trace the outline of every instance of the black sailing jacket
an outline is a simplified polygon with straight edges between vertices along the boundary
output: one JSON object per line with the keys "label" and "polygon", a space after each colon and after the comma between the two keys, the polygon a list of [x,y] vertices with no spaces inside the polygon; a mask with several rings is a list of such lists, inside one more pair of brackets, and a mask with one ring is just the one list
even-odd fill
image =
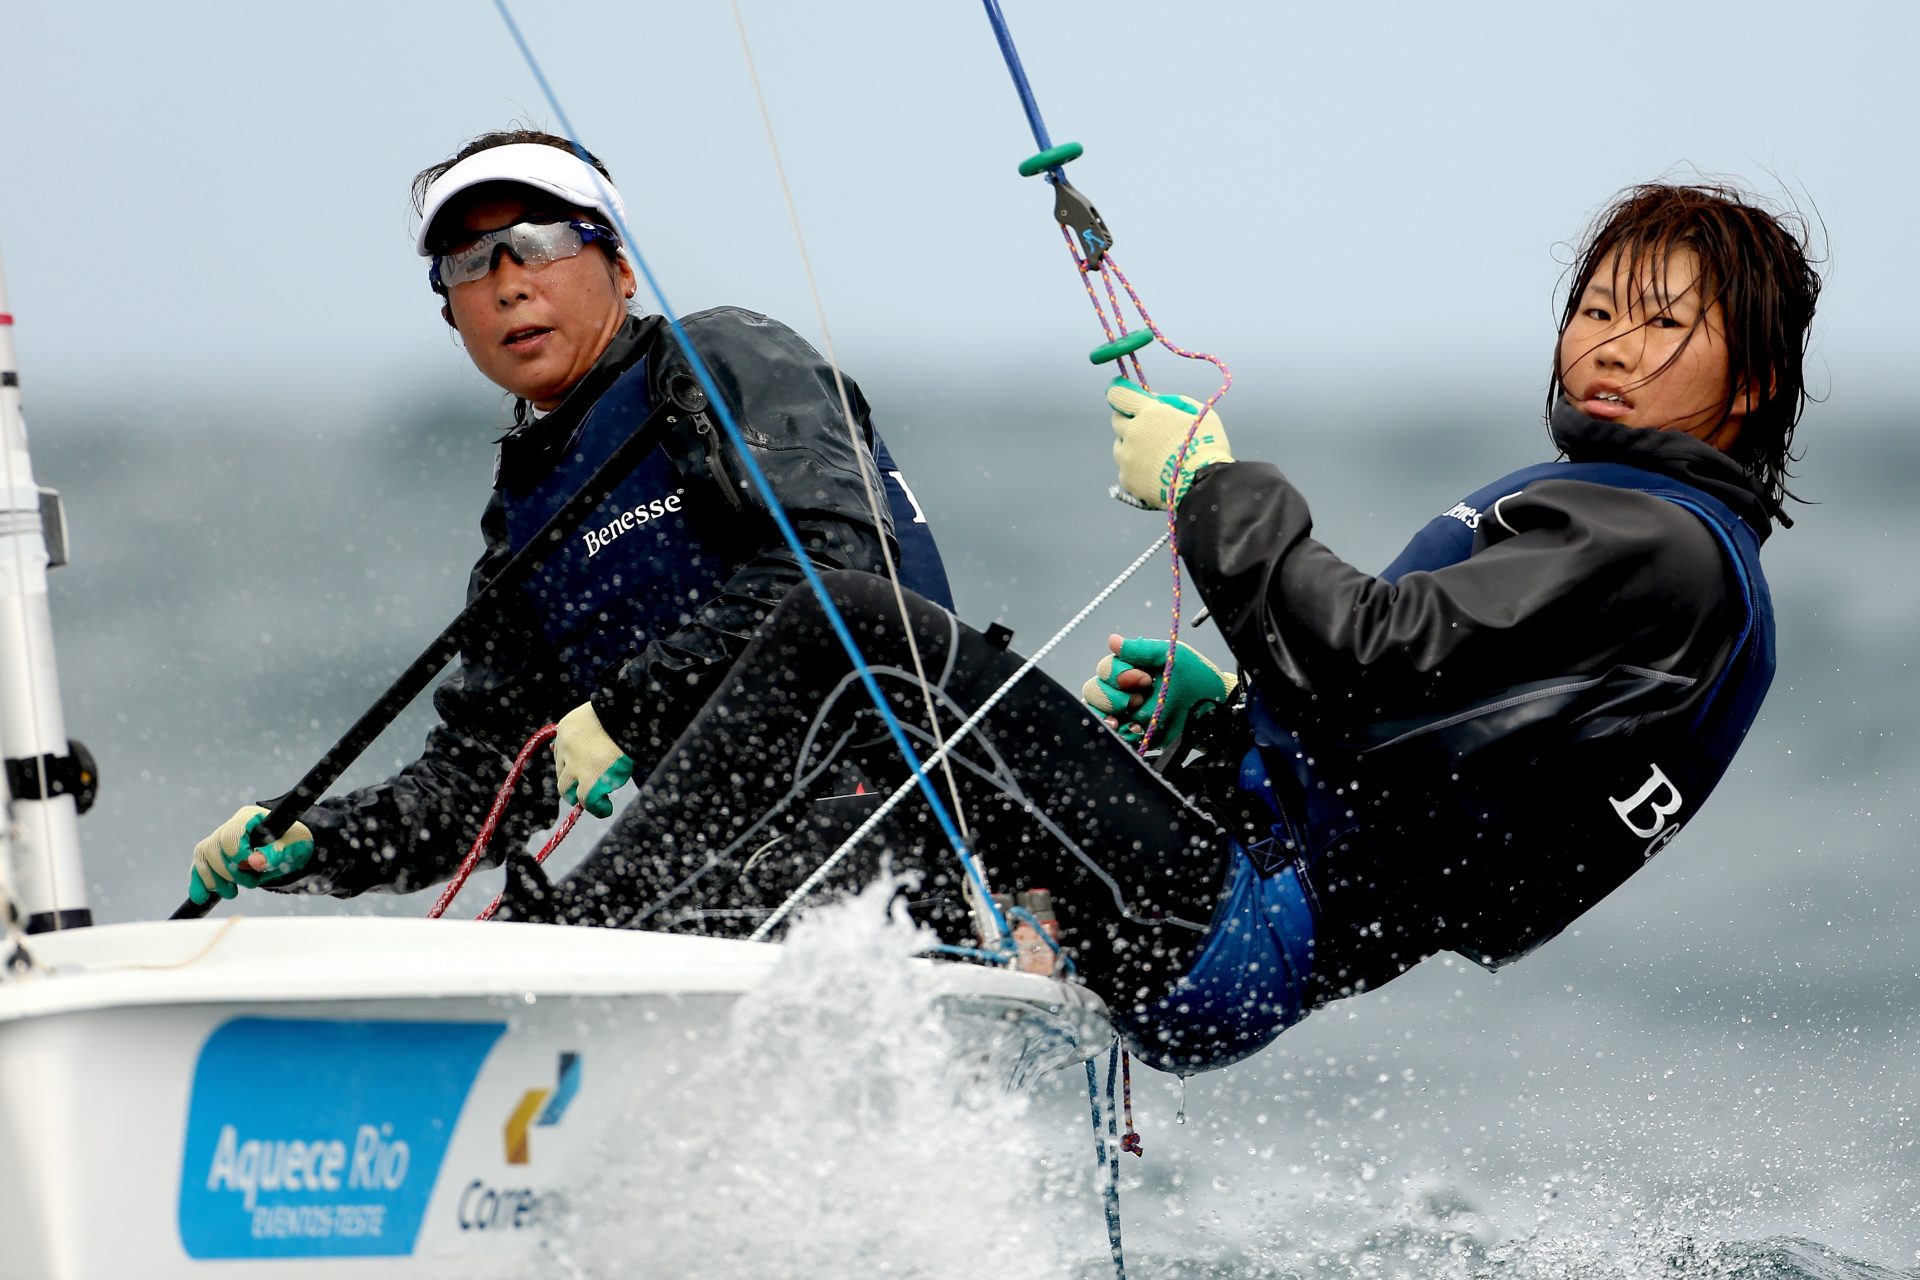
{"label": "black sailing jacket", "polygon": [[[1636,709],[1649,726],[1681,723],[1732,661],[1748,611],[1737,572],[1705,521],[1678,504],[1632,488],[1545,478],[1498,502],[1498,519],[1459,507],[1443,516],[1477,525],[1473,554],[1439,572],[1407,574],[1396,582],[1355,569],[1313,538],[1305,497],[1270,463],[1219,464],[1198,476],[1179,511],[1180,546],[1193,578],[1261,702],[1299,741],[1293,772],[1316,796],[1295,795],[1300,809],[1343,816],[1347,831],[1302,850],[1319,909],[1315,967],[1320,999],[1386,980],[1436,950],[1453,949],[1494,964],[1555,931],[1651,855],[1643,842],[1597,869],[1581,853],[1591,842],[1572,816],[1551,812],[1573,771],[1617,766],[1536,717],[1481,718],[1464,727],[1482,739],[1466,746],[1481,774],[1368,748],[1411,724],[1448,724],[1460,710],[1503,705],[1513,692],[1629,668],[1657,674]],[[1553,418],[1554,440],[1572,463],[1616,463],[1677,480],[1721,503],[1760,540],[1771,530],[1769,511],[1735,461],[1709,445],[1676,432],[1622,428],[1563,406]],[[1518,830],[1539,835],[1559,821],[1570,857],[1551,838],[1498,847]],[[1596,748],[1616,751],[1619,735]]]}
{"label": "black sailing jacket", "polygon": [[[558,567],[568,547],[507,602],[496,622],[433,693],[439,718],[419,758],[382,783],[317,802],[303,819],[315,834],[315,855],[301,873],[262,886],[279,891],[350,896],[370,890],[410,892],[448,877],[464,855],[521,745],[533,732],[587,700],[642,779],[696,712],[778,601],[803,579],[799,566],[717,428],[685,416],[630,481],[674,496],[675,541],[652,543],[644,568],[602,579],[646,602],[654,623],[634,634],[594,635],[596,616],[555,626],[562,612],[578,609],[577,582]],[[846,427],[831,369],[814,349],[789,328],[753,312],[725,307],[688,316],[682,322],[816,566],[884,572],[880,539],[895,535],[884,501],[879,528],[870,514],[863,471],[876,481],[875,454],[885,455],[861,392],[849,379],[845,388],[867,448],[858,449]],[[578,451],[607,443],[606,423],[587,416],[613,390],[635,405],[618,416],[631,431],[687,365],[663,319],[630,319],[594,368],[552,413],[520,424],[501,439],[495,488],[481,520],[487,546],[469,577],[470,600],[530,535],[528,508],[561,498],[601,460]],[[483,864],[492,865],[557,813],[551,751],[538,751]],[[947,596],[944,575],[925,529],[901,566],[906,584],[938,600]],[[628,533],[615,547],[625,553],[641,536]]]}

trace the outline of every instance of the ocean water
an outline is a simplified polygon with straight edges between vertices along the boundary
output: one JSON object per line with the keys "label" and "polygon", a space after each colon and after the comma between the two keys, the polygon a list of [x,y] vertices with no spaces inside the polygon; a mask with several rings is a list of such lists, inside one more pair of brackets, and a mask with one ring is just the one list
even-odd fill
{"label": "ocean water", "polygon": [[[1914,1062],[1920,934],[1913,926],[1920,591],[1906,567],[1920,531],[1908,494],[1920,449],[1894,415],[1817,406],[1807,421],[1798,523],[1766,549],[1779,617],[1781,668],[1762,719],[1704,816],[1648,869],[1547,948],[1497,975],[1442,956],[1380,990],[1320,1011],[1250,1062],[1186,1082],[1136,1068],[1134,1109],[1147,1154],[1124,1159],[1121,1197],[1130,1275],[1150,1277],[1871,1277],[1920,1275],[1920,1124]],[[68,729],[99,757],[102,797],[82,823],[94,910],[103,921],[160,917],[183,897],[190,846],[237,805],[286,788],[458,609],[491,470],[494,403],[467,386],[326,405],[215,404],[171,411],[36,392],[28,382],[37,475],[67,497],[75,563],[52,578]],[[751,1010],[706,1129],[676,1136],[677,1200],[608,1175],[609,1216],[559,1242],[576,1274],[847,1275],[1110,1275],[1083,1076],[1065,1071],[1018,1100],[915,1089],[934,1069],[886,1040],[922,1014],[905,988],[836,1006],[834,974],[883,966],[903,945],[882,921],[846,918],[832,931],[867,950],[797,952],[791,985]],[[868,383],[891,441],[946,547],[963,615],[1012,624],[1017,648],[1036,646],[1155,536],[1155,520],[1107,500],[1106,426],[1085,395],[1039,385],[991,398],[905,376]],[[1411,528],[1490,476],[1545,455],[1532,403],[1491,404],[1415,430],[1381,404],[1358,414],[1260,401],[1250,388],[1229,410],[1240,453],[1279,459],[1314,501],[1320,536],[1358,565],[1384,564]],[[1170,583],[1156,564],[1061,649],[1047,670],[1077,686],[1109,631],[1164,629]],[[410,756],[429,720],[417,707],[347,777],[366,782]],[[424,897],[336,902],[254,897],[248,910],[425,912]],[[862,1094],[874,1061],[892,1063],[891,1093]],[[723,1146],[744,1120],[766,1143]],[[617,1223],[645,1219],[650,1235],[622,1240]]]}

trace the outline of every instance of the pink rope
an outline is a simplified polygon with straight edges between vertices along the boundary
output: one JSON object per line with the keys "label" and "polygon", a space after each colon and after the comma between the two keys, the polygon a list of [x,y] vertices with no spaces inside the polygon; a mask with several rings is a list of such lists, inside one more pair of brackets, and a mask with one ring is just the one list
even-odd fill
{"label": "pink rope", "polygon": [[1113,321],[1109,319],[1107,312],[1094,289],[1086,262],[1075,245],[1070,231],[1064,225],[1060,228],[1070,254],[1080,274],[1085,291],[1100,323],[1106,338],[1110,342],[1117,339]]}
{"label": "pink rope", "polygon": [[[1146,383],[1144,369],[1140,362],[1139,352],[1135,351],[1121,358],[1118,362],[1125,371],[1126,366],[1131,365],[1133,379],[1151,394],[1151,387]],[[1113,277],[1105,260],[1100,269],[1105,290],[1116,316],[1121,314],[1120,302],[1113,286]],[[1127,330],[1124,321],[1120,326],[1124,334]]]}
{"label": "pink rope", "polygon": [[[1077,247],[1070,232],[1063,225],[1061,229],[1071,257],[1081,277],[1084,288],[1108,342],[1112,342],[1124,337],[1130,332],[1125,323],[1117,296],[1102,268],[1102,280],[1112,301],[1112,320],[1094,287],[1091,278],[1092,271]],[[1118,359],[1121,374],[1150,391],[1136,352]]]}
{"label": "pink rope", "polygon": [[[479,863],[492,839],[523,773],[534,752],[551,740],[557,732],[557,725],[548,724],[535,732],[525,743],[516,757],[481,827],[455,875],[429,912],[427,918],[436,919],[441,917],[461,890]],[[536,856],[536,861],[542,863],[571,830],[580,817],[583,807],[577,803],[554,834]],[[486,921],[494,915],[501,903],[501,897],[497,896],[477,919]]]}
{"label": "pink rope", "polygon": [[[1171,342],[1153,319],[1111,252],[1105,255],[1097,269],[1112,307],[1112,322],[1090,278],[1094,271],[1073,241],[1071,234],[1064,226],[1061,231],[1109,343],[1129,333],[1114,283],[1117,279],[1139,317],[1160,345],[1180,358],[1211,363],[1219,372],[1222,382],[1201,407],[1176,456],[1171,493],[1178,495],[1186,460],[1202,423],[1233,384],[1231,371],[1222,359],[1207,353],[1187,350]],[[1149,750],[1163,719],[1170,678],[1178,651],[1183,591],[1176,509],[1170,504],[1167,515],[1171,566],[1172,592],[1169,634],[1162,678],[1158,681],[1154,711],[1136,749],[1143,755]],[[1118,360],[1122,373],[1151,395],[1152,389],[1144,376],[1137,352]]]}

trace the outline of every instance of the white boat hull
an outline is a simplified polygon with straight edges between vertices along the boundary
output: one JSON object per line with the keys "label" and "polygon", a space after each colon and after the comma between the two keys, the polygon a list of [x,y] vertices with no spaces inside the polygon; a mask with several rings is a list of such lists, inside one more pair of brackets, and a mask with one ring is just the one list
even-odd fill
{"label": "white boat hull", "polygon": [[[142,1276],[475,1276],[528,1273],[569,1191],[620,1142],[622,1159],[645,1168],[645,1134],[670,1132],[673,1086],[725,1037],[730,1007],[771,973],[781,949],[756,943],[540,926],[390,919],[229,919],[111,926],[33,938],[37,972],[0,986],[0,1276],[39,1280]],[[1015,1084],[1104,1048],[1110,1036],[1099,1003],[1079,989],[1001,970],[927,964],[944,1010],[965,1022],[966,1068]]]}

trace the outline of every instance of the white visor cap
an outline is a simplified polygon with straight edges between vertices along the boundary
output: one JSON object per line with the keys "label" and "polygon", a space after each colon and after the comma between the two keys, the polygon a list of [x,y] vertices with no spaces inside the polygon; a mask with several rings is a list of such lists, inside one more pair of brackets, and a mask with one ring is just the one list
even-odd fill
{"label": "white visor cap", "polygon": [[572,151],[540,143],[516,143],[489,148],[460,161],[431,183],[424,196],[421,221],[416,236],[416,252],[423,257],[433,256],[427,238],[438,214],[456,195],[481,184],[503,182],[536,188],[572,205],[601,213],[610,228],[616,230],[625,217],[624,203],[610,181]]}

